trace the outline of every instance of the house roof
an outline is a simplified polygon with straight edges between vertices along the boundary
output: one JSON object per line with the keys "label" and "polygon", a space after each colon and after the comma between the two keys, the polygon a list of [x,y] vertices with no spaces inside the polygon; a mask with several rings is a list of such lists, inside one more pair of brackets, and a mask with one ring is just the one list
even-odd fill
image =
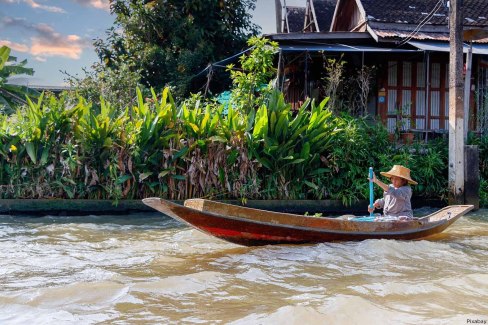
{"label": "house roof", "polygon": [[337,0],[313,0],[313,4],[319,29],[322,32],[329,31],[332,21]]}
{"label": "house roof", "polygon": [[[449,11],[446,0],[401,0],[397,1],[387,0],[338,0],[333,22],[333,30],[350,30],[354,26],[362,22],[367,24],[366,30],[378,41],[396,41],[404,39],[431,40],[445,41],[450,39],[448,25]],[[464,23],[465,29],[474,28],[488,28],[488,0],[464,0],[463,8],[464,12]],[[488,42],[487,38],[476,42]]]}
{"label": "house roof", "polygon": [[[444,1],[434,0],[404,0],[400,1],[382,0],[360,0],[366,14],[367,21],[401,24],[419,24],[432,12],[434,12],[432,17],[427,22],[428,25],[448,25],[449,10]],[[488,26],[488,1],[484,0],[464,0],[464,26],[483,27]]]}
{"label": "house roof", "polygon": [[[337,0],[311,0],[311,5],[313,8],[317,22],[319,32],[329,31],[331,24]],[[285,8],[285,16],[286,18],[285,25],[282,31],[290,33],[296,32],[300,32],[304,31],[305,17],[307,13],[307,7],[287,6]]]}
{"label": "house roof", "polygon": [[285,25],[283,29],[286,32],[299,32],[303,31],[304,25],[304,21],[306,9],[305,7],[286,6],[285,9],[286,20]]}

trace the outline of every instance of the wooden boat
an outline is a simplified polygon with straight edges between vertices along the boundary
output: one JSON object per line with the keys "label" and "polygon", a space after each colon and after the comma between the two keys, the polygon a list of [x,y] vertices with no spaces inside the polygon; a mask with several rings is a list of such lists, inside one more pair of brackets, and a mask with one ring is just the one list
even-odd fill
{"label": "wooden boat", "polygon": [[142,201],[147,205],[175,219],[185,223],[205,233],[233,243],[248,246],[252,246],[272,244],[296,244],[338,241],[356,241],[368,239],[400,239],[405,240],[422,238],[441,232],[463,215],[473,209],[473,205],[455,205],[446,207],[424,217],[408,221],[381,221],[363,222],[352,219],[306,216],[268,211],[233,205],[202,199],[192,199],[184,201],[184,206],[158,198],[147,198]]}

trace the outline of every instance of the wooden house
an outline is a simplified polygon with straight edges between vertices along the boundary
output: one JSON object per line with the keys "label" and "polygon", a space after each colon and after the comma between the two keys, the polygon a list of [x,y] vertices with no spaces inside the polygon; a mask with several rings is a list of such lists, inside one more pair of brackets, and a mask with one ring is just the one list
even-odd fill
{"label": "wooden house", "polygon": [[[280,46],[279,84],[285,92],[288,100],[297,106],[307,97],[321,98],[327,74],[324,67],[331,60],[348,62],[344,67],[344,80],[353,79],[355,74],[365,67],[373,67],[375,71],[365,107],[354,112],[361,114],[367,113],[381,118],[390,132],[400,129],[414,131],[423,135],[446,132],[448,128],[449,46],[449,36],[448,21],[449,15],[448,0],[406,0],[402,1],[380,0],[306,0],[303,9],[303,30],[287,29],[285,33],[266,35],[271,39],[278,42]],[[465,53],[472,44],[472,76],[470,81],[469,126],[471,130],[488,132],[488,37],[465,43]],[[464,0],[464,29],[477,31],[488,28],[488,0]]]}

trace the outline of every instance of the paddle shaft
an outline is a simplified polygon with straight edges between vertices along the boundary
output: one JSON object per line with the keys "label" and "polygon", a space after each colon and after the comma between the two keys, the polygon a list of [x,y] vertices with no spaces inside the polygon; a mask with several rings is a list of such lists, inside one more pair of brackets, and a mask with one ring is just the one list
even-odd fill
{"label": "paddle shaft", "polygon": [[[370,208],[373,208],[374,195],[373,186],[373,169],[371,166],[369,169],[369,177],[370,181],[369,184],[370,204]],[[373,216],[373,212],[374,211],[370,212],[370,216]]]}

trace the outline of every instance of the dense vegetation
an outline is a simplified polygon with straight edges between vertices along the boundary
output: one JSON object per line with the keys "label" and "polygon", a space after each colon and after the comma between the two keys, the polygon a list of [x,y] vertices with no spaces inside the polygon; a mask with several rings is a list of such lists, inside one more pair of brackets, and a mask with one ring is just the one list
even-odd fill
{"label": "dense vegetation", "polygon": [[[253,38],[254,52],[241,58],[242,71],[232,73],[233,88],[231,103],[221,104],[195,95],[176,103],[169,88],[145,96],[137,87],[135,104],[122,106],[102,99],[95,105],[82,96],[66,93],[58,97],[47,93],[11,114],[0,114],[0,198],[60,198],[137,199],[149,196],[159,196],[172,199],[183,199],[193,197],[257,199],[338,199],[348,205],[368,195],[367,171],[370,165],[377,170],[387,170],[394,164],[403,164],[412,169],[412,177],[420,182],[414,189],[414,196],[441,199],[447,195],[448,146],[445,138],[429,143],[398,146],[389,142],[386,128],[367,117],[359,118],[331,110],[327,99],[321,102],[306,101],[298,111],[293,111],[280,92],[273,90],[271,86],[262,87],[261,82],[272,75],[268,73],[276,44]],[[472,139],[480,145],[483,203],[487,205],[488,137]]]}
{"label": "dense vegetation", "polygon": [[53,96],[42,97],[36,102],[30,101],[26,109],[8,117],[2,116],[0,132],[0,166],[1,198],[41,198],[45,197],[119,199],[124,198],[142,198],[153,194],[173,199],[205,196],[219,198],[341,199],[347,204],[367,196],[366,172],[370,165],[380,170],[388,169],[392,163],[402,163],[412,168],[414,177],[422,183],[415,190],[417,195],[437,198],[445,192],[447,176],[447,155],[445,143],[425,148],[404,147],[397,149],[388,143],[386,130],[380,126],[370,126],[366,120],[334,115],[327,109],[325,100],[321,103],[307,102],[294,114],[280,92],[272,92],[265,103],[254,113],[246,114],[230,107],[226,115],[222,114],[223,106],[203,102],[196,98],[180,104],[174,102],[168,89],[159,94],[154,93],[152,98],[144,99],[139,91],[137,104],[121,112],[104,101],[99,112],[82,98],[70,102],[65,94],[59,100]]}
{"label": "dense vegetation", "polygon": [[252,39],[249,44],[256,48],[250,55],[241,57],[242,71],[232,73],[233,87],[231,104],[219,104],[194,95],[182,102],[175,102],[169,88],[145,98],[138,88],[135,105],[120,106],[101,99],[98,107],[81,96],[65,93],[58,98],[48,93],[18,109],[13,115],[0,115],[0,198],[62,198],[135,199],[154,195],[172,199],[183,199],[192,197],[274,199],[338,199],[347,204],[367,197],[368,185],[366,178],[368,167],[373,165],[376,170],[385,170],[397,162],[409,166],[421,184],[414,189],[417,196],[443,198],[447,185],[447,143],[433,144],[427,147],[418,145],[397,147],[389,142],[387,130],[366,118],[354,118],[346,114],[332,114],[327,99],[319,103],[308,101],[296,112],[285,102],[281,93],[260,84],[272,76],[272,59],[276,45],[260,39]]}
{"label": "dense vegetation", "polygon": [[[198,92],[205,86],[208,72],[212,76],[211,91],[219,92],[229,85],[230,80],[223,69],[210,69],[204,73],[199,73],[210,64],[217,62],[242,51],[246,46],[246,41],[253,35],[257,34],[259,27],[251,22],[251,13],[255,6],[255,0],[113,0],[111,4],[111,13],[115,18],[114,27],[108,30],[106,40],[98,39],[94,45],[100,61],[87,78],[74,82],[78,87],[83,87],[88,96],[104,93],[116,93],[126,99],[128,93],[135,97],[135,89],[137,84],[158,89],[170,86],[178,99],[189,95],[189,91]],[[110,87],[110,92],[100,88],[100,84]],[[118,96],[113,96],[112,101],[117,100]]]}

